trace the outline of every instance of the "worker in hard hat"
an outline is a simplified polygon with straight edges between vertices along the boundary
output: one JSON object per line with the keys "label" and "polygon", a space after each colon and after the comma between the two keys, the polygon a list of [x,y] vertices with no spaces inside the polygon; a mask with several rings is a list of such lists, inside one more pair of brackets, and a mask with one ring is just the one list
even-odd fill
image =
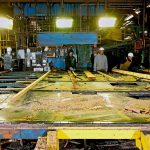
{"label": "worker in hard hat", "polygon": [[123,61],[120,65],[119,69],[124,70],[129,70],[130,65],[131,67],[132,60],[134,56],[134,55],[131,51],[129,54],[128,52],[128,56],[124,59],[126,60],[123,60]]}
{"label": "worker in hard hat", "polygon": [[47,60],[47,55],[49,50],[48,46],[45,46],[44,51],[42,54],[43,64],[43,66],[46,66]]}
{"label": "worker in hard hat", "polygon": [[100,71],[107,72],[108,68],[108,63],[106,55],[104,54],[104,50],[106,50],[102,47],[101,46],[97,52],[97,54],[94,59],[94,71]]}
{"label": "worker in hard hat", "polygon": [[44,51],[48,51],[49,50],[48,46],[45,46]]}
{"label": "worker in hard hat", "polygon": [[31,67],[31,58],[32,60],[31,50],[28,48],[27,47],[26,54],[26,67],[29,68]]}
{"label": "worker in hard hat", "polygon": [[11,56],[12,48],[11,47],[7,47],[7,52],[4,56],[4,70],[11,70],[12,72],[12,54]]}
{"label": "worker in hard hat", "polygon": [[65,66],[66,70],[74,71],[76,68],[76,59],[73,55],[73,51],[71,50],[69,50],[68,55],[65,59],[66,68]]}

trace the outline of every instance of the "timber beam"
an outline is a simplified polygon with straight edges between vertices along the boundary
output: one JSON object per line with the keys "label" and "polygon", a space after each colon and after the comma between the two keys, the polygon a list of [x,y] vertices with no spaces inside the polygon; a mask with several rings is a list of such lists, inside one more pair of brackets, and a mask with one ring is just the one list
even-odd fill
{"label": "timber beam", "polygon": [[142,70],[142,72],[149,73],[150,73],[150,69],[144,69],[146,70]]}
{"label": "timber beam", "polygon": [[71,73],[74,71],[70,72],[72,71],[68,71],[68,72],[70,79],[72,82],[74,89],[77,89],[78,87],[77,80],[74,75],[74,73]]}
{"label": "timber beam", "polygon": [[106,78],[110,81],[119,81],[119,80],[111,76],[106,74],[99,71],[97,71],[98,73]]}
{"label": "timber beam", "polygon": [[5,74],[10,72],[12,71],[2,71],[1,70],[0,75],[2,74]]}
{"label": "timber beam", "polygon": [[150,80],[150,75],[146,74],[139,73],[127,71],[116,69],[111,70],[116,73],[118,73],[126,75],[134,76],[135,77],[142,78]]}
{"label": "timber beam", "polygon": [[11,100],[14,101],[21,100],[19,99],[23,96],[30,90],[35,86],[42,80],[47,76],[49,76],[47,75],[51,72],[49,71],[43,75],[32,83],[30,84],[25,88],[15,95],[14,96]]}

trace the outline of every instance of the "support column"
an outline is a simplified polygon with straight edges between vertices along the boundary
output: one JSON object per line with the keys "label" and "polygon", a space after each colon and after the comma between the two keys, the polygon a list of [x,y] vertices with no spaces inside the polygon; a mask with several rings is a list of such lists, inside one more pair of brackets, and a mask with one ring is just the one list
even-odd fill
{"label": "support column", "polygon": [[53,130],[55,131],[49,131],[47,134],[47,144],[48,150],[59,150],[59,140],[57,138],[57,131]]}

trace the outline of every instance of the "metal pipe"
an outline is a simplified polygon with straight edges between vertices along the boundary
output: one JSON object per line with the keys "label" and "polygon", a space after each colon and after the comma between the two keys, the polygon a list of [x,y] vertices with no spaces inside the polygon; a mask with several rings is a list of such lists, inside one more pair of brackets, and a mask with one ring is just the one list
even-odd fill
{"label": "metal pipe", "polygon": [[105,10],[107,10],[108,6],[108,0],[105,0]]}
{"label": "metal pipe", "polygon": [[97,6],[97,4],[95,4],[91,3],[93,4],[89,3],[87,4],[80,4],[80,32],[82,32],[82,13],[81,15],[82,6],[88,6],[86,5],[91,6]]}
{"label": "metal pipe", "polygon": [[144,47],[145,49],[145,43],[144,36],[145,24],[145,16],[146,4],[146,0],[143,0],[143,35]]}

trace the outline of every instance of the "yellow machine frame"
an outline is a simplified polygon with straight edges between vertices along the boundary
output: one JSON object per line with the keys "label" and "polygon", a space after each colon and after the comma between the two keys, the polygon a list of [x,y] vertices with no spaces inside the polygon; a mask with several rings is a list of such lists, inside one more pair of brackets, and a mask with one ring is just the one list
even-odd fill
{"label": "yellow machine frame", "polygon": [[132,127],[128,128],[129,127],[50,127],[49,130],[50,130],[47,135],[47,144],[48,150],[59,150],[59,140],[64,139],[109,139],[124,140],[126,139],[131,140],[135,140],[136,144],[137,147],[141,150],[150,150],[150,135],[145,135],[141,130],[140,132],[140,128],[136,128]]}

